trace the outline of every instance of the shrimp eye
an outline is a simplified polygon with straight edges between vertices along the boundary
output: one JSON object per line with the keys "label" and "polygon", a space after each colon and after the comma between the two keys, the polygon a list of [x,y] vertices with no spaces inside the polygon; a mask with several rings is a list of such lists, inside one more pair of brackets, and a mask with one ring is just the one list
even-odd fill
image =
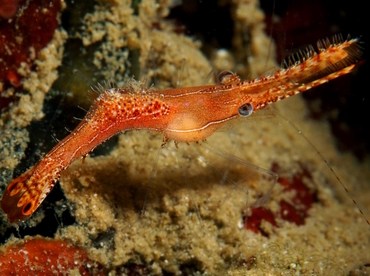
{"label": "shrimp eye", "polygon": [[234,84],[238,84],[240,83],[240,79],[238,75],[237,75],[231,71],[225,70],[227,71],[223,71],[219,74],[218,79],[219,83],[225,85]]}
{"label": "shrimp eye", "polygon": [[244,104],[238,108],[238,112],[241,117],[246,117],[252,114],[253,112],[253,105],[249,103],[245,103],[247,104]]}
{"label": "shrimp eye", "polygon": [[221,84],[230,77],[234,74],[232,71],[225,70],[225,71],[220,72],[218,76],[218,80],[220,84],[221,82]]}

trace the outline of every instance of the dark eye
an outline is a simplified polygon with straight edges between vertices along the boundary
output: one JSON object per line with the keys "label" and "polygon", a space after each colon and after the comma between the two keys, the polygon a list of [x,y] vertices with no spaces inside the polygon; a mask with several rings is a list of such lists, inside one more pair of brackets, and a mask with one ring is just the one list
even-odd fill
{"label": "dark eye", "polygon": [[247,104],[244,104],[238,108],[238,112],[240,116],[245,117],[246,117],[252,114],[253,112],[253,105],[249,103],[245,103]]}

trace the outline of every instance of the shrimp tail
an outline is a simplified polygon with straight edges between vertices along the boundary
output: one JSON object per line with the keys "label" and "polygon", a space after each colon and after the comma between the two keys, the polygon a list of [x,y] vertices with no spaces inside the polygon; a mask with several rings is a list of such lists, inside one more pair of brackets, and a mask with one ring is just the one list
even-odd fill
{"label": "shrimp tail", "polygon": [[41,203],[40,198],[36,190],[39,190],[40,187],[32,187],[30,180],[35,170],[35,166],[11,182],[6,189],[3,195],[1,202],[1,207],[7,215],[11,223],[20,221],[25,219],[31,215],[38,207]]}

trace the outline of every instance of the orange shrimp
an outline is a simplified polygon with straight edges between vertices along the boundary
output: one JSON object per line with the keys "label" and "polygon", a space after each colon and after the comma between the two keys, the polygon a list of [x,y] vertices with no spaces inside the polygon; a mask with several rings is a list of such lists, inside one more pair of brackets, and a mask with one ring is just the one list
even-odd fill
{"label": "orange shrimp", "polygon": [[332,43],[327,39],[318,42],[319,55],[312,46],[289,59],[290,66],[277,72],[273,75],[248,82],[240,81],[238,76],[230,72],[221,73],[219,79],[220,83],[215,85],[179,88],[161,91],[144,88],[140,82],[130,81],[124,88],[99,88],[101,93],[95,101],[85,117],[72,133],[61,141],[40,161],[33,167],[11,182],[6,189],[1,202],[1,206],[11,222],[20,221],[32,215],[54,186],[60,175],[72,162],[81,156],[85,156],[101,143],[118,133],[134,129],[144,129],[164,133],[164,141],[171,139],[177,142],[190,142],[204,140],[214,132],[235,118],[248,116],[254,111],[265,108],[269,104],[307,90],[350,72],[361,59],[362,52],[357,39],[351,39],[344,41],[341,36],[335,36]]}

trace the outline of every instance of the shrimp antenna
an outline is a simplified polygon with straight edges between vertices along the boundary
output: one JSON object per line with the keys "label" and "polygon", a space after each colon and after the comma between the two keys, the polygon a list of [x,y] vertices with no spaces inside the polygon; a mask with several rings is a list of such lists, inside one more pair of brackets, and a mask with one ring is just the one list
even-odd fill
{"label": "shrimp antenna", "polygon": [[370,225],[369,221],[363,212],[359,207],[357,203],[349,192],[347,188],[336,173],[329,164],[328,162],[321,153],[307,137],[297,126],[286,117],[282,114],[280,113],[276,110],[272,109],[272,111],[283,119],[297,131],[301,136],[314,150],[322,159],[330,170],[332,174],[337,180],[349,196],[356,207],[360,213],[366,221],[368,225]]}

